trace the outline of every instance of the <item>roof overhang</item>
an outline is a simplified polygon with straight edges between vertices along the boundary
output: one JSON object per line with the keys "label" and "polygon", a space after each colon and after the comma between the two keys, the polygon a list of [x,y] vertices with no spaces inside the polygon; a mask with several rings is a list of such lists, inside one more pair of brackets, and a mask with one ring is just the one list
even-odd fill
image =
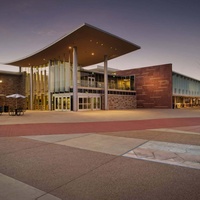
{"label": "roof overhang", "polygon": [[65,36],[54,43],[35,53],[22,59],[4,64],[9,65],[24,67],[33,66],[37,66],[45,64],[50,60],[64,60],[69,62],[69,58],[72,62],[72,48],[76,46],[78,54],[78,64],[83,67],[93,65],[104,61],[104,56],[107,55],[109,60],[118,57],[136,50],[141,48],[139,46],[125,40],[95,27],[88,24],[84,24],[79,28],[71,33]]}
{"label": "roof overhang", "polygon": [[18,72],[8,71],[0,70],[0,76],[1,74],[8,75],[15,75],[19,76],[23,74],[22,72]]}

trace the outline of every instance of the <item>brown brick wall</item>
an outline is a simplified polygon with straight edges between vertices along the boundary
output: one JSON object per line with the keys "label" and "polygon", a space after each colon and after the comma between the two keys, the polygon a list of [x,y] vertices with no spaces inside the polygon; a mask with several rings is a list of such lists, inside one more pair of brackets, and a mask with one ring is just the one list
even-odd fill
{"label": "brown brick wall", "polygon": [[137,98],[137,107],[140,108],[172,108],[172,64],[167,64],[163,65],[160,65],[142,68],[126,70],[118,72],[119,75],[128,76],[135,75],[135,87]]}
{"label": "brown brick wall", "polygon": [[[0,83],[0,106],[7,106],[11,107],[16,106],[16,99],[10,98],[8,98],[4,97],[11,94],[18,93],[24,95],[25,95],[25,74],[23,73],[6,73],[1,73],[0,71],[0,80],[2,80],[2,83]],[[25,109],[26,99],[21,99],[21,98],[17,100],[17,103],[18,107],[24,107]]]}
{"label": "brown brick wall", "polygon": [[[113,95],[109,94],[108,97],[108,109],[111,110],[120,110],[131,109],[135,109],[137,107],[136,102],[136,95]],[[104,96],[102,96],[102,109],[106,108],[105,107],[104,100]]]}

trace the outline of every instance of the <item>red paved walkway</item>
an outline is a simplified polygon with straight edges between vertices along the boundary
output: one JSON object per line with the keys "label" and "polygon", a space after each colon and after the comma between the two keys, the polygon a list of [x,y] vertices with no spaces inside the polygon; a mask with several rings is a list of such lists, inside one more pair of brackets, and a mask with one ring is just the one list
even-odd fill
{"label": "red paved walkway", "polygon": [[119,131],[142,130],[148,129],[165,128],[180,127],[191,126],[195,126],[200,125],[200,117],[198,118],[183,118],[157,119],[145,120],[123,121],[119,121],[97,122],[91,122],[69,123],[53,123],[49,124],[45,123],[39,124],[29,124],[7,125],[0,125],[0,137],[10,136],[14,136],[37,135],[58,134],[79,133],[83,133],[106,132]]}

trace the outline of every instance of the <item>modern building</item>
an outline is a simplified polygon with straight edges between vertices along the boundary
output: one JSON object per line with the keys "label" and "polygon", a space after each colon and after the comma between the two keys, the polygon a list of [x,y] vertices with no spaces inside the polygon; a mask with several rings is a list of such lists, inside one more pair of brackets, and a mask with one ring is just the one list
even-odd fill
{"label": "modern building", "polygon": [[[172,71],[172,64],[168,64],[128,70],[118,70],[109,68],[108,65],[109,60],[140,49],[139,46],[90,25],[86,24],[47,47],[25,58],[5,64],[19,67],[19,73],[14,73],[0,72],[0,106],[9,107],[13,105],[14,100],[5,98],[5,96],[14,93],[19,93],[24,95],[28,98],[19,100],[19,105],[31,110],[44,110],[67,111],[122,109],[149,108],[170,108],[188,106],[200,105],[200,81],[185,76]],[[104,66],[97,66],[97,69],[88,70],[84,67],[97,64],[103,62]]]}
{"label": "modern building", "polygon": [[136,94],[137,108],[174,108],[189,107],[200,106],[200,81],[190,77],[180,74],[176,72],[172,71],[172,64],[166,64],[162,65],[158,65],[147,67],[120,71],[116,74],[126,76],[135,76],[135,88]]}

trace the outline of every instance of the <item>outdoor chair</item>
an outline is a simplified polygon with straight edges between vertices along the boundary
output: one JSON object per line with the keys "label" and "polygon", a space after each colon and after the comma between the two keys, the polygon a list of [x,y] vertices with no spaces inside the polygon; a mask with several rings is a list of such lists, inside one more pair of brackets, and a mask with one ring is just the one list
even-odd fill
{"label": "outdoor chair", "polygon": [[21,107],[17,109],[17,114],[18,116],[23,115],[24,115],[25,110]]}
{"label": "outdoor chair", "polygon": [[16,115],[15,114],[15,109],[12,107],[10,107],[9,111],[9,115],[12,116]]}

